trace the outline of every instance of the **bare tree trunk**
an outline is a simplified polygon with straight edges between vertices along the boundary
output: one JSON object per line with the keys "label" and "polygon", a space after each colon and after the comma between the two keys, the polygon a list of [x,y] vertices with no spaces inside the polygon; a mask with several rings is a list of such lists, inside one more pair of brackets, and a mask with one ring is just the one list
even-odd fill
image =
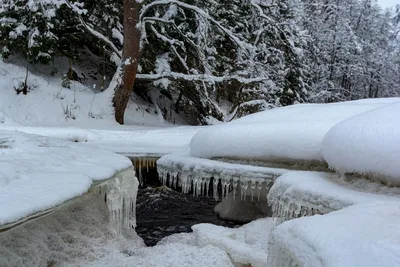
{"label": "bare tree trunk", "polygon": [[140,49],[140,31],[136,28],[139,17],[139,4],[134,0],[123,0],[123,14],[124,20],[123,24],[124,28],[124,41],[123,54],[121,62],[123,68],[122,77],[122,82],[116,90],[113,100],[113,103],[115,111],[115,118],[118,123],[124,124],[124,115],[129,99],[130,94],[132,93],[137,71]]}

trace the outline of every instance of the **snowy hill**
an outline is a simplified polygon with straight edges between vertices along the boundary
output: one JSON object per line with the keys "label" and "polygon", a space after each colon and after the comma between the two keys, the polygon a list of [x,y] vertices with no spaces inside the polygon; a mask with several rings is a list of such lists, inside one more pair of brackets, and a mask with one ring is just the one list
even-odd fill
{"label": "snowy hill", "polygon": [[[71,81],[70,89],[62,86],[62,74],[51,76],[42,73],[44,66],[37,66],[28,73],[27,83],[30,89],[27,95],[19,94],[15,91],[25,79],[26,73],[26,67],[22,67],[14,64],[7,64],[0,60],[0,125],[23,125],[46,126],[77,126],[86,128],[116,126],[118,125],[113,116],[113,109],[111,100],[112,96],[112,92],[107,91],[101,92],[93,85],[89,87],[75,81]],[[161,114],[155,107],[143,102],[139,99],[135,99],[136,102],[130,101],[126,114],[126,120],[127,124],[132,124],[161,125],[166,124]]]}

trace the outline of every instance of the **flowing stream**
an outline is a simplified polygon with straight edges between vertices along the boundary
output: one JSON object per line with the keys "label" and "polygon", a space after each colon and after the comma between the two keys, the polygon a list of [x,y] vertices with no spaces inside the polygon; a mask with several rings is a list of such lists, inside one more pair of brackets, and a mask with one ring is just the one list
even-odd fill
{"label": "flowing stream", "polygon": [[[147,167],[141,169],[143,184],[139,189],[137,200],[136,214],[137,224],[136,231],[138,235],[144,239],[146,245],[153,246],[164,237],[177,233],[187,232],[191,232],[191,226],[202,223],[209,223],[229,227],[235,227],[240,225],[238,223],[220,220],[214,212],[214,207],[219,203],[213,199],[211,191],[209,196],[201,196],[195,197],[191,194],[183,194],[166,187],[161,184],[158,178],[158,174],[155,167],[151,167],[147,172]],[[137,167],[137,173],[139,172]]]}

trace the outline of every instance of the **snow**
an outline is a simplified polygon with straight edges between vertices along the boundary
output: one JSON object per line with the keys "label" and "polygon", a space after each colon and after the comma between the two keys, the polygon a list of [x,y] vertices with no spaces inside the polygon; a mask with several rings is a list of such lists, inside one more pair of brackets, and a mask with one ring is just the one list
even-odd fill
{"label": "snow", "polygon": [[360,181],[353,182],[341,179],[335,173],[305,172],[297,172],[293,171],[285,174],[276,179],[268,194],[268,202],[273,208],[273,215],[283,220],[287,220],[306,215],[323,214],[342,209],[355,204],[377,201],[389,201],[400,202],[400,188],[390,188],[379,184],[364,180],[362,186],[358,187]]}
{"label": "snow", "polygon": [[336,171],[343,173],[357,173],[383,182],[389,185],[400,186],[400,166],[398,160],[400,156],[400,102],[389,105],[355,116],[340,123],[334,127],[329,131],[324,139],[322,147],[322,152],[330,167]]}
{"label": "snow", "polygon": [[96,261],[92,264],[88,264],[84,266],[100,267],[117,266],[124,267],[137,266],[160,267],[178,266],[187,267],[217,266],[226,267],[232,267],[234,266],[226,253],[222,250],[216,247],[210,246],[206,246],[201,248],[185,244],[177,243],[171,243],[164,245],[160,245],[153,247],[139,249],[134,251],[134,255],[129,257],[122,254],[110,256],[98,261]]}
{"label": "snow", "polygon": [[394,102],[400,102],[399,97],[391,99],[385,99],[363,100],[329,104],[303,104],[274,109],[247,116],[229,123],[204,129],[195,135],[191,142],[191,156],[204,158],[227,157],[281,161],[297,161],[301,160],[316,161],[324,161],[320,150],[324,136],[332,127],[341,121],[358,114],[381,107]]}
{"label": "snow", "polygon": [[0,225],[11,223],[33,214],[53,208],[68,200],[79,196],[87,192],[94,181],[109,179],[124,170],[130,168],[132,164],[129,159],[111,152],[69,142],[33,135],[29,135],[14,131],[0,131]]}
{"label": "snow", "polygon": [[263,219],[253,222],[238,229],[231,229],[210,224],[201,224],[192,226],[193,231],[197,238],[198,246],[204,246],[210,244],[226,251],[235,263],[246,264],[250,264],[255,267],[261,267],[266,266],[268,255],[267,250],[267,246],[270,232],[272,231],[273,223],[272,219]]}
{"label": "snow", "polygon": [[[67,72],[69,67],[68,63],[60,59],[55,63],[59,72],[54,76],[44,76],[55,69],[47,66],[35,65],[29,67],[28,80],[28,86],[31,88],[27,95],[17,94],[14,88],[18,88],[25,79],[26,71],[24,59],[14,59],[21,65],[7,64],[0,60],[0,126],[9,125],[13,126],[17,125],[30,126],[96,128],[115,129],[122,128],[115,122],[114,113],[111,101],[112,97],[112,90],[107,90],[96,93],[92,88],[102,88],[102,79],[93,80],[89,79],[87,86],[72,80],[71,89],[62,87],[62,76]],[[149,125],[162,127],[169,126],[165,123],[161,112],[157,111],[154,107],[136,100],[128,103],[125,119],[127,123],[137,125]],[[6,118],[5,123],[2,118]],[[79,73],[84,71],[77,70]]]}
{"label": "snow", "polygon": [[279,225],[274,231],[271,238],[271,248],[269,252],[271,256],[268,261],[268,266],[322,266],[326,267],[359,266],[377,266],[388,267],[400,265],[400,202],[372,202],[355,205],[326,215],[309,217],[293,220]]}
{"label": "snow", "polygon": [[193,225],[193,233],[182,233],[169,236],[161,240],[155,247],[141,248],[135,250],[131,256],[120,253],[109,255],[86,266],[175,266],[186,266],[190,267],[213,266],[242,266],[240,264],[251,264],[255,267],[260,266],[265,266],[267,262],[268,240],[274,226],[274,221],[270,218],[257,220],[238,228],[233,229],[207,224]]}

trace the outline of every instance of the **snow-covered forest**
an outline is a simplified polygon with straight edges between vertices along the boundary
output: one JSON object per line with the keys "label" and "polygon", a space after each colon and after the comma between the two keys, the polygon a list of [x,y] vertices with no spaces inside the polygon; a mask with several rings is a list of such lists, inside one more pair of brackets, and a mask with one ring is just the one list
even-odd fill
{"label": "snow-covered forest", "polygon": [[[400,9],[383,10],[375,0],[337,0],[333,1],[315,0],[231,0],[198,0],[183,1],[169,0],[147,1],[139,1],[136,26],[140,34],[140,51],[135,51],[138,62],[134,91],[140,100],[156,106],[166,120],[174,122],[176,114],[190,124],[212,124],[218,121],[225,121],[261,110],[298,103],[321,103],[370,98],[396,96],[400,95],[400,46],[398,37],[400,18]],[[73,79],[98,91],[107,89],[121,61],[124,40],[123,19],[123,1],[60,0],[48,1],[2,0],[0,14],[0,32],[3,61],[14,62],[22,56],[30,64],[48,64],[47,75],[61,75],[60,85],[69,88]],[[68,69],[58,67],[60,58],[67,60]],[[24,91],[23,84],[17,90]],[[95,66],[88,70],[87,65]]]}

